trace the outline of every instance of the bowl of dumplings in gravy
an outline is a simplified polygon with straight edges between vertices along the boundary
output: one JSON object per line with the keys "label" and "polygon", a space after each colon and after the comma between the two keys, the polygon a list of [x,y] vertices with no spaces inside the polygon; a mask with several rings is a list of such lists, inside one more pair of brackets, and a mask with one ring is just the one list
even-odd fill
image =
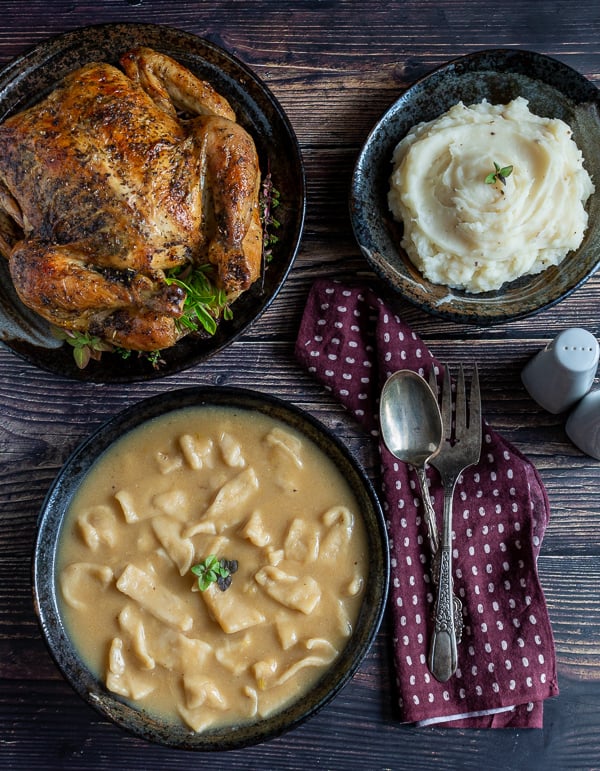
{"label": "bowl of dumplings in gravy", "polygon": [[102,425],[71,454],[49,490],[40,515],[33,574],[35,605],[43,635],[58,667],[77,693],[99,712],[133,734],[166,746],[198,750],[224,750],[260,743],[298,725],[330,701],[356,672],[377,634],[386,602],[389,560],[384,519],[369,479],[347,448],[320,422],[295,406],[274,397],[238,388],[194,387],[168,392],[139,402]]}

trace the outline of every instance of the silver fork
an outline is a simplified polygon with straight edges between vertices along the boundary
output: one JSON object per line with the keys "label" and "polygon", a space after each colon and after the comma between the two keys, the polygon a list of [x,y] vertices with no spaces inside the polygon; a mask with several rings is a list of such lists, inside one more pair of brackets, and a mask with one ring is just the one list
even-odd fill
{"label": "silver fork", "polygon": [[[428,662],[430,670],[438,681],[445,682],[453,675],[457,667],[457,640],[455,612],[461,612],[460,600],[457,607],[453,592],[452,547],[452,511],[454,490],[457,480],[465,469],[479,461],[482,435],[480,390],[477,366],[473,370],[468,407],[466,398],[464,370],[461,364],[456,383],[454,419],[454,432],[452,432],[452,391],[449,369],[445,366],[441,399],[441,410],[444,429],[444,440],[441,451],[430,461],[440,474],[444,492],[443,524],[438,557],[439,570],[434,615],[434,628]],[[435,394],[439,390],[433,367],[430,373],[430,384]]]}

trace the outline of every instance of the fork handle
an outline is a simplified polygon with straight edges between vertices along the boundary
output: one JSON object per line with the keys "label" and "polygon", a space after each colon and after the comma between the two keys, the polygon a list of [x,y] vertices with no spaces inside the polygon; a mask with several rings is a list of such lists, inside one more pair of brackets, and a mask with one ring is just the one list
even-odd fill
{"label": "fork handle", "polygon": [[438,590],[435,608],[434,625],[428,663],[430,671],[438,681],[445,682],[455,673],[457,666],[457,641],[455,628],[452,568],[452,546],[451,542],[452,526],[452,502],[454,485],[445,489],[444,502],[444,511],[441,548],[439,552],[439,565]]}
{"label": "fork handle", "polygon": [[457,666],[457,645],[454,621],[454,603],[451,588],[451,558],[449,552],[443,548],[440,553],[438,594],[435,612],[435,624],[433,632],[429,658],[429,668],[435,678],[441,682],[445,682],[455,673]]}

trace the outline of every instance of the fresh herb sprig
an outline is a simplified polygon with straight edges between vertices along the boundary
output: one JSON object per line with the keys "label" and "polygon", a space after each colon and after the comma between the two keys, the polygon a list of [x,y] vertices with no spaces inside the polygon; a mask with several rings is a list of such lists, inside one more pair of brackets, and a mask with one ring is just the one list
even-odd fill
{"label": "fresh herb sprig", "polygon": [[485,184],[494,184],[498,181],[502,183],[502,185],[506,185],[506,178],[512,174],[513,170],[513,165],[508,165],[501,167],[497,162],[493,161],[495,171],[489,173],[485,178]]}
{"label": "fresh herb sprig", "polygon": [[[50,331],[54,337],[68,343],[73,349],[73,358],[78,368],[83,369],[89,364],[90,360],[100,361],[103,352],[116,353],[124,360],[130,358],[134,351],[116,346],[96,336],[81,332],[52,326]],[[153,368],[158,369],[164,362],[161,357],[161,351],[138,351],[137,355],[144,358],[151,364]]]}
{"label": "fresh herb sprig", "polygon": [[201,591],[205,591],[211,584],[216,583],[221,591],[226,591],[232,583],[232,576],[238,569],[238,564],[237,560],[219,559],[216,555],[211,554],[202,562],[191,567],[191,572],[198,577],[198,586]]}
{"label": "fresh herb sprig", "polygon": [[154,369],[158,370],[165,362],[161,355],[161,350],[145,351],[139,351],[135,352],[130,349],[114,346],[114,353],[121,357],[124,361],[129,359],[134,353],[138,356],[136,357],[145,359]]}
{"label": "fresh herb sprig", "polygon": [[60,340],[66,341],[73,349],[73,357],[78,368],[83,370],[91,359],[99,361],[103,352],[113,351],[113,346],[109,343],[104,341],[100,338],[89,334],[77,331],[64,329],[56,327],[51,328],[53,336]]}
{"label": "fresh herb sprig", "polygon": [[272,246],[277,243],[279,239],[273,232],[274,229],[278,229],[281,225],[280,221],[276,219],[273,212],[280,204],[280,194],[273,184],[270,170],[263,179],[260,199],[261,219],[263,227],[263,258],[266,263],[270,262],[273,256]]}
{"label": "fresh herb sprig", "polygon": [[176,321],[184,331],[195,332],[204,329],[209,335],[214,335],[217,329],[217,323],[220,318],[231,320],[232,314],[225,292],[216,288],[210,281],[211,265],[206,264],[193,268],[175,269],[164,279],[168,285],[177,285],[186,292],[183,308],[183,315]]}

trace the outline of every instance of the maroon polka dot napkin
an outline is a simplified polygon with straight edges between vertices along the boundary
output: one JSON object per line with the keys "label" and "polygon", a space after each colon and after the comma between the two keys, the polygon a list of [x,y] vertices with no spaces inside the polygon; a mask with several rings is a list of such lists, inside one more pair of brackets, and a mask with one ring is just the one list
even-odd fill
{"label": "maroon polka dot napkin", "polygon": [[[458,647],[458,671],[447,683],[440,683],[428,672],[427,661],[432,625],[433,600],[429,545],[417,477],[409,467],[393,458],[381,441],[381,498],[389,532],[392,568],[390,597],[397,690],[403,722],[468,727],[542,727],[543,700],[558,693],[554,643],[543,592],[537,574],[537,559],[549,514],[548,496],[532,463],[484,422],[481,461],[465,471],[456,486],[454,500],[454,587],[463,604],[464,632]],[[431,366],[439,366],[419,337],[369,288],[347,286],[335,281],[321,280],[312,287],[303,316],[296,345],[296,357],[355,416],[368,432],[377,436],[379,392],[388,375],[399,369],[411,369],[427,377]],[[428,469],[430,488],[441,531],[443,494],[437,471]],[[470,353],[465,347],[464,359],[467,375]]]}

